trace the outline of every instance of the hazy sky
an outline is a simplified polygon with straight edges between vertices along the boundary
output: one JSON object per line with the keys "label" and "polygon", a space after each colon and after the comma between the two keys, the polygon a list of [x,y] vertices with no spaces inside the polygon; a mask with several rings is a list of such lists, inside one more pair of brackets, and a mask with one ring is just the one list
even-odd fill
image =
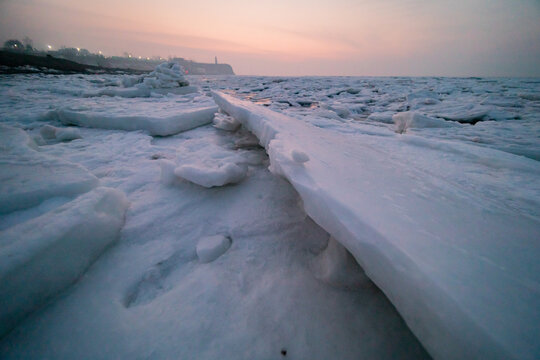
{"label": "hazy sky", "polygon": [[540,76],[540,0],[256,0],[154,0],[150,1],[136,0],[0,0],[0,39],[31,37],[38,48],[50,44],[54,46],[82,47],[94,52],[101,50],[106,55],[118,55],[128,51],[137,56],[173,55],[204,62],[212,62],[216,54],[220,62],[230,63],[238,75],[374,75],[509,76]]}

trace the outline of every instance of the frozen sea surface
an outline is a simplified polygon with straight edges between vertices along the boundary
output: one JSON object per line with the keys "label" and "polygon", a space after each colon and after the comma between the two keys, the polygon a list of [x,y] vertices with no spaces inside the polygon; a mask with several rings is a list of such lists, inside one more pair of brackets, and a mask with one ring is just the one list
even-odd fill
{"label": "frozen sea surface", "polygon": [[[76,232],[93,231],[84,223],[87,218],[97,223],[115,214],[114,228],[124,223],[114,240],[107,234],[108,249],[88,268],[88,257],[72,256],[70,261],[53,261],[57,253],[47,253],[49,270],[40,278],[26,274],[26,290],[36,287],[44,276],[54,279],[61,265],[77,277],[62,282],[26,312],[26,317],[0,334],[0,358],[109,358],[278,359],[282,358],[359,359],[430,358],[424,348],[435,358],[536,358],[540,353],[538,256],[540,252],[540,81],[533,79],[192,77],[186,78],[199,92],[170,91],[151,81],[158,91],[135,88],[137,79],[115,75],[9,75],[0,77],[0,129],[6,134],[19,134],[13,142],[2,138],[2,185],[10,184],[0,196],[10,199],[19,175],[9,176],[11,164],[33,158],[37,167],[51,164],[70,171],[65,179],[93,178],[91,186],[63,192],[55,172],[25,171],[17,193],[36,188],[40,191],[22,208],[0,207],[0,258],[9,255],[10,245],[36,226],[32,243],[74,239],[93,242]],[[75,211],[98,187],[114,188],[115,195],[71,219],[54,215]],[[23,245],[30,270],[36,267],[41,253]],[[204,108],[214,110],[222,108],[212,121],[189,115]],[[61,229],[71,222],[77,231],[62,235]],[[0,274],[0,285],[8,282],[9,269]],[[214,101],[211,90],[217,90],[224,101]],[[152,133],[154,128],[167,129],[167,134]]]}

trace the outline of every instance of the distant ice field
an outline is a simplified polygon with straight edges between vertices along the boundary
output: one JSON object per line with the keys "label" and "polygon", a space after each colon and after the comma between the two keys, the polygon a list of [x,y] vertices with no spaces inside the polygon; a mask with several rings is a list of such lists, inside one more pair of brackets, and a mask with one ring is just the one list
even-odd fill
{"label": "distant ice field", "polygon": [[[343,132],[382,132],[395,130],[392,116],[398,112],[411,111],[446,121],[446,126],[425,127],[414,125],[406,131],[422,136],[455,141],[493,148],[540,161],[540,79],[496,78],[446,78],[304,77],[187,76],[191,84],[200,86],[203,93],[213,89],[221,89],[238,97],[305,120],[317,126]],[[98,96],[104,89],[118,89],[124,80],[122,75],[31,75],[3,75],[0,85],[0,109],[3,115],[1,121],[27,124],[52,117],[51,111],[62,109],[83,111],[90,109],[110,115],[120,115],[128,110],[144,116],[171,116],[178,107],[200,103],[201,106],[209,106],[208,101],[200,92],[181,97],[154,93],[147,97]]]}
{"label": "distant ice field", "polygon": [[240,98],[249,100],[286,114],[301,118],[318,126],[344,132],[383,132],[395,130],[392,116],[398,112],[413,111],[433,118],[446,120],[446,124],[439,126],[414,126],[406,131],[423,137],[444,139],[493,148],[534,159],[540,161],[540,79],[494,78],[457,78],[355,77],[216,77],[193,77],[192,84],[198,84],[204,89],[221,89]]}

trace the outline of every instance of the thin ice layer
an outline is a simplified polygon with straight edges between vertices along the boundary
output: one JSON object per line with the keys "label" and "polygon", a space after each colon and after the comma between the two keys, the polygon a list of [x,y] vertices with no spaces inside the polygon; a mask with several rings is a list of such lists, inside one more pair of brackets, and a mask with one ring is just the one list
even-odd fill
{"label": "thin ice layer", "polygon": [[0,337],[7,333],[28,314],[75,281],[98,256],[117,238],[124,223],[124,215],[128,205],[125,195],[118,190],[100,187],[60,207],[41,216],[10,228],[0,233],[0,296],[2,303],[0,310]]}
{"label": "thin ice layer", "polygon": [[[535,161],[494,150],[450,142],[428,140],[406,135],[374,136],[359,134],[346,134],[320,129],[295,119],[215,91],[214,97],[221,109],[238,120],[258,137],[269,153],[272,169],[289,180],[302,197],[307,213],[355,256],[368,275],[386,294],[430,353],[440,359],[469,358],[537,358],[540,354],[540,269],[539,218],[540,190],[535,181],[540,175],[540,168]],[[299,164],[291,158],[291,150],[301,148],[309,156],[310,162]]]}

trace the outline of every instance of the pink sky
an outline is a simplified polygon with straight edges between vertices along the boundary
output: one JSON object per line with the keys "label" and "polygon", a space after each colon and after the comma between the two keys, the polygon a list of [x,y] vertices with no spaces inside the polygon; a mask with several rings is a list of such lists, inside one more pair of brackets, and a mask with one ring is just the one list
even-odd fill
{"label": "pink sky", "polygon": [[96,0],[92,1],[46,0],[0,0],[0,41],[27,36],[33,39],[36,46],[52,45],[85,48],[94,52],[101,51],[106,55],[119,55],[127,51],[137,56],[178,56],[204,62],[212,62],[216,55],[221,62],[230,63],[237,74],[254,75],[376,75],[509,76],[540,76],[540,2],[536,0],[320,0],[258,1],[231,0],[227,1],[209,0],[184,1],[166,0],[143,1],[139,0]]}

